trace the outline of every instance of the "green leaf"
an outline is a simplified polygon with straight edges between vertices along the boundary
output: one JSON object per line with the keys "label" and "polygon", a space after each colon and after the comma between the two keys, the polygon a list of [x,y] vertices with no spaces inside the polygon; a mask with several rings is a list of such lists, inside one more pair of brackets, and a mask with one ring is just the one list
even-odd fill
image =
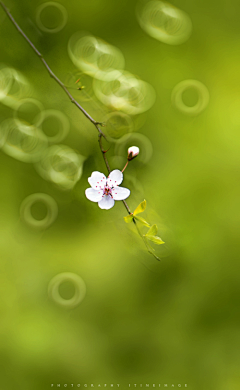
{"label": "green leaf", "polygon": [[133,215],[131,214],[129,215],[125,217],[124,216],[124,220],[127,224],[128,223],[132,222],[133,218]]}
{"label": "green leaf", "polygon": [[142,212],[146,209],[146,200],[145,200],[139,204],[133,213],[133,217],[134,216]]}
{"label": "green leaf", "polygon": [[158,229],[156,224],[152,225],[154,226],[151,226],[149,230],[146,234],[146,236],[150,236],[148,235],[152,236],[154,236],[158,233],[157,232]]}
{"label": "green leaf", "polygon": [[149,227],[150,225],[146,220],[141,217],[136,216],[133,218],[140,222],[144,224],[145,226]]}
{"label": "green leaf", "polygon": [[150,240],[156,244],[159,245],[164,244],[164,243],[161,239],[160,237],[151,235],[146,235],[145,237],[149,240]]}

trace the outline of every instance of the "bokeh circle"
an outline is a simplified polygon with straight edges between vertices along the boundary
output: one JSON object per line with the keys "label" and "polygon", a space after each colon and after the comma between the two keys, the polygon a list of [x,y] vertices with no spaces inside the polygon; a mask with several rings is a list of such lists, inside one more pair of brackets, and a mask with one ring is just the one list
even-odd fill
{"label": "bokeh circle", "polygon": [[[48,228],[55,220],[57,216],[58,212],[58,207],[56,201],[52,197],[47,194],[43,193],[37,193],[30,195],[24,199],[21,205],[20,210],[20,215],[22,220],[29,226],[37,230],[44,230]],[[38,202],[41,202],[46,206],[47,210],[47,214],[43,219],[39,220],[34,217],[31,209],[33,205]]]}
{"label": "bokeh circle", "polygon": [[121,112],[115,111],[110,113],[109,113],[104,120],[105,125],[106,123],[106,128],[105,132],[109,141],[111,142],[115,142],[125,135],[132,132],[134,127],[133,122],[130,116]]}
{"label": "bokeh circle", "polygon": [[5,105],[13,109],[17,108],[19,100],[26,96],[29,96],[31,93],[31,89],[28,80],[18,71],[13,68],[7,67],[0,65],[0,101]]}
{"label": "bokeh circle", "polygon": [[44,108],[41,102],[35,99],[29,98],[25,98],[27,99],[21,99],[18,103],[14,112],[14,116],[15,120],[21,124],[28,126],[34,126],[38,127],[40,124],[43,118],[43,112]]}
{"label": "bokeh circle", "polygon": [[82,176],[83,164],[85,158],[77,152],[65,145],[57,144],[59,145],[53,145],[46,149],[45,153],[42,155],[41,159],[35,166],[37,171],[43,179],[51,182],[57,185],[60,189],[65,190],[71,190]]}
{"label": "bokeh circle", "polygon": [[[56,2],[48,2],[41,4],[37,9],[36,22],[39,28],[43,31],[49,33],[56,33],[62,30],[66,24],[67,23],[68,15],[66,10],[64,6]],[[43,11],[50,7],[55,8],[55,11],[60,11],[62,20],[56,27],[50,28],[45,25],[44,24],[42,16]],[[45,22],[46,24],[46,19]]]}
{"label": "bokeh circle", "polygon": [[139,23],[143,30],[152,37],[164,43],[171,45],[178,45],[183,43],[190,37],[192,30],[192,23],[190,17],[183,11],[174,6],[169,3],[160,1],[149,1],[143,5],[139,2],[136,10]]}
{"label": "bokeh circle", "polygon": [[[40,121],[39,125],[46,136],[49,144],[59,143],[60,142],[66,137],[68,133],[70,128],[70,124],[68,119],[66,115],[60,111],[58,110],[51,109],[47,110],[44,110],[41,115],[40,117]],[[51,128],[53,128],[57,127],[57,133],[52,136],[46,134],[45,126],[47,129],[51,126]],[[50,123],[48,125],[47,123],[50,119]]]}
{"label": "bokeh circle", "polygon": [[144,112],[150,109],[154,103],[156,98],[156,94],[154,89],[151,85],[146,82],[139,79],[131,73],[123,71],[119,71],[117,75],[114,80],[107,81],[97,80],[95,79],[93,83],[93,89],[96,96],[103,104],[113,109],[122,111],[127,114],[132,115],[136,115]]}
{"label": "bokeh circle", "polygon": [[106,81],[115,79],[119,73],[118,69],[123,69],[125,65],[124,57],[120,50],[114,46],[106,42],[101,39],[94,36],[83,36],[81,32],[75,32],[70,39],[68,45],[68,51],[70,58],[76,67],[80,69],[85,73],[97,79]]}
{"label": "bokeh circle", "polygon": [[[53,300],[57,304],[62,307],[68,309],[72,309],[79,305],[84,298],[86,293],[86,287],[85,283],[81,277],[74,273],[66,272],[59,274],[52,278],[49,284],[48,288],[48,292],[49,298]],[[60,295],[59,291],[59,287],[62,283],[67,281],[73,283],[75,290],[73,297],[69,299],[65,299]]]}
{"label": "bokeh circle", "polygon": [[[189,79],[181,82],[175,86],[173,90],[171,95],[172,103],[178,110],[184,114],[191,116],[195,116],[200,114],[207,106],[209,102],[209,93],[207,88],[204,84],[197,80]],[[189,106],[184,103],[183,98],[183,93],[190,88],[196,90],[198,95],[198,99],[197,103],[193,106]]]}
{"label": "bokeh circle", "polygon": [[43,153],[46,149],[48,145],[47,138],[42,132],[41,130],[34,126],[25,125],[20,122],[13,119],[7,119],[0,123],[0,146],[2,147],[2,151],[6,154],[17,160],[29,163],[38,162],[41,158]]}

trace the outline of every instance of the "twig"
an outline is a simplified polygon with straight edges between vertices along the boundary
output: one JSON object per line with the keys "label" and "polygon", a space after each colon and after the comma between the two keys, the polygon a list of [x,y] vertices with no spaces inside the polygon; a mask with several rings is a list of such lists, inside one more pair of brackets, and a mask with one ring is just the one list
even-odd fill
{"label": "twig", "polygon": [[[105,135],[99,127],[102,123],[95,121],[84,109],[73,97],[69,91],[66,87],[53,72],[45,60],[42,55],[37,49],[31,41],[22,30],[6,7],[4,3],[0,1],[0,4],[7,15],[16,28],[32,48],[37,55],[40,59],[47,70],[50,76],[57,82],[67,95],[72,103],[76,106],[95,127],[97,129],[99,137],[99,144],[108,173],[112,172],[111,171],[106,155],[106,151],[103,149],[102,142],[102,137],[106,139]],[[122,200],[123,203],[128,213],[128,214],[132,214],[125,200]],[[139,230],[135,219],[133,219],[134,224],[140,236],[144,238]],[[143,240],[149,252],[149,249],[144,239]],[[150,253],[152,254],[158,259],[151,251]],[[127,165],[127,163],[123,170],[123,172]]]}
{"label": "twig", "polygon": [[111,171],[108,161],[106,157],[106,153],[107,151],[103,149],[102,142],[102,135],[103,134],[99,133],[99,145],[104,159],[106,167],[107,167],[108,173],[112,172]]}
{"label": "twig", "polygon": [[0,1],[0,4],[7,15],[16,28],[32,48],[37,55],[41,60],[48,72],[50,76],[51,77],[57,82],[67,95],[72,103],[78,107],[82,112],[94,125],[97,129],[100,134],[105,138],[107,137],[105,135],[99,127],[97,126],[101,124],[101,123],[94,120],[84,109],[73,97],[69,91],[61,81],[53,72],[45,60],[42,55],[37,49],[31,41],[26,35],[17,23],[11,14],[8,10],[4,3]]}
{"label": "twig", "polygon": [[[106,151],[102,148],[102,137],[106,139],[106,135],[102,131],[99,126],[103,124],[94,120],[84,109],[73,97],[69,91],[59,78],[56,76],[47,63],[40,52],[39,52],[35,46],[23,31],[17,23],[5,5],[1,0],[0,4],[7,15],[18,31],[24,38],[28,43],[40,59],[47,70],[50,76],[57,82],[67,95],[72,103],[84,114],[86,118],[90,120],[90,122],[94,125],[98,132],[99,136],[99,144],[105,163],[105,164],[109,174],[111,171],[106,155]],[[122,202],[130,215],[130,210],[125,201]]]}
{"label": "twig", "polygon": [[125,200],[122,201],[129,215],[130,213],[131,215],[131,212]]}
{"label": "twig", "polygon": [[127,162],[122,170],[122,174],[127,167],[129,162],[127,159]]}

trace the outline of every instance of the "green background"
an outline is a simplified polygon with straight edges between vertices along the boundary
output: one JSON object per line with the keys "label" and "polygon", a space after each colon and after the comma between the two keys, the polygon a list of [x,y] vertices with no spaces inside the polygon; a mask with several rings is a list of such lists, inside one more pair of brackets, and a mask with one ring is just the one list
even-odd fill
{"label": "green background", "polygon": [[[95,169],[107,174],[98,144],[96,129],[68,99],[62,90],[49,76],[38,58],[0,9],[0,62],[18,70],[29,80],[33,89],[32,96],[43,104],[45,109],[59,109],[67,115],[72,125],[69,134],[63,142],[86,157],[81,178],[72,191],[63,191],[40,177],[32,165],[18,161],[0,151],[1,191],[0,217],[1,267],[0,282],[1,312],[1,346],[0,365],[3,372],[0,381],[1,389],[41,390],[50,388],[50,384],[100,384],[120,383],[121,388],[128,388],[128,383],[144,384],[187,384],[190,389],[236,390],[240,388],[239,369],[239,265],[237,228],[239,199],[237,173],[239,162],[240,99],[239,95],[240,81],[239,20],[240,6],[238,1],[175,0],[172,4],[188,13],[193,23],[193,32],[188,41],[178,46],[167,45],[148,36],[139,26],[135,13],[136,1],[117,0],[61,1],[68,13],[68,21],[64,29],[53,35],[38,30],[35,23],[36,11],[41,1],[7,2],[14,17],[42,54],[58,77],[65,82],[76,70],[67,53],[68,40],[75,31],[83,30],[103,39],[121,50],[125,58],[127,70],[153,86],[156,92],[156,102],[151,109],[133,120],[139,121],[138,132],[148,137],[153,146],[153,156],[145,165],[137,158],[131,162],[123,183],[131,192],[128,203],[132,211],[143,199],[147,199],[147,209],[143,217],[159,226],[159,234],[166,244],[155,249],[162,260],[158,262],[146,251],[140,237],[122,219],[127,213],[120,201],[108,212],[86,199],[84,192],[88,185],[87,179]],[[20,220],[19,209],[24,197],[41,191],[52,196],[58,204],[58,217],[51,227],[43,232],[32,231]],[[171,105],[171,93],[176,84],[185,79],[197,79],[207,86],[210,96],[209,106],[197,117],[189,117],[179,112]],[[47,291],[50,280],[60,272],[74,272],[86,282],[87,295],[79,306],[71,310],[65,310],[50,300]],[[83,106],[96,120],[104,121],[108,110],[91,94],[89,86],[84,91],[92,97],[84,101],[80,91],[73,92]],[[13,110],[0,102],[0,119],[12,118]],[[72,285],[64,284],[61,296],[70,297]],[[115,149],[112,145],[108,154],[113,166]],[[191,94],[185,97],[190,103],[196,98]],[[121,160],[125,165],[126,149]]]}

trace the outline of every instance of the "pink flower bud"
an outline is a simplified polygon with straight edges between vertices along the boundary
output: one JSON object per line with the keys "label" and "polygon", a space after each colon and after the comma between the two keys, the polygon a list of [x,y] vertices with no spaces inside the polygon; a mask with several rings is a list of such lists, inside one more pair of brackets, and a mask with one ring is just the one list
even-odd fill
{"label": "pink flower bud", "polygon": [[129,148],[128,151],[128,161],[129,161],[136,157],[139,153],[139,148],[135,146],[133,146]]}

